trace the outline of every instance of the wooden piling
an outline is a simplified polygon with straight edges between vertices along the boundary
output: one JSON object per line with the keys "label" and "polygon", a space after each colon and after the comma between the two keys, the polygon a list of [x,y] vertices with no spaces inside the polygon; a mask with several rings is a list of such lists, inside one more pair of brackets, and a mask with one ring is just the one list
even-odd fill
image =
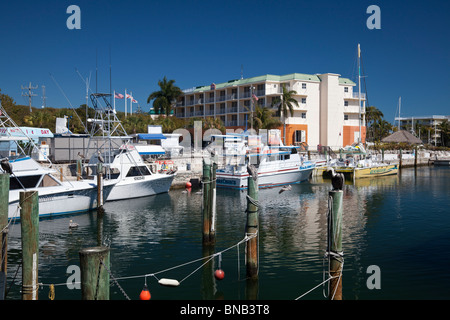
{"label": "wooden piling", "polygon": [[328,219],[328,246],[329,272],[332,278],[329,283],[329,300],[342,300],[342,270],[343,264],[342,241],[342,216],[343,208],[342,204],[343,198],[343,190],[334,190],[329,192],[329,196],[331,197]]}
{"label": "wooden piling", "polygon": [[0,292],[0,300],[4,300],[6,292],[7,264],[7,251],[8,243],[7,245],[8,223],[8,217],[9,197],[10,175],[5,173],[6,174],[0,174],[0,284],[0,288],[3,288]]}
{"label": "wooden piling", "polygon": [[414,167],[417,168],[418,154],[418,150],[417,145],[414,150],[415,152],[414,163]]}
{"label": "wooden piling", "polygon": [[103,192],[103,175],[102,171],[103,171],[101,162],[100,164],[99,162],[97,165],[97,212],[98,214],[102,214],[104,212],[103,203],[104,205]]}
{"label": "wooden piling", "polygon": [[399,169],[403,168],[402,167],[402,149],[400,149],[399,152]]}
{"label": "wooden piling", "polygon": [[81,277],[81,288],[82,300],[109,300],[110,296],[110,278],[108,270],[106,268],[110,269],[110,252],[108,247],[94,247],[83,249],[79,252]]}
{"label": "wooden piling", "polygon": [[247,241],[247,254],[246,258],[247,264],[246,268],[247,270],[247,277],[255,279],[258,278],[258,227],[259,223],[258,212],[258,178],[254,179],[251,175],[248,178],[248,185],[247,208],[247,213],[246,232],[247,236],[255,236]]}
{"label": "wooden piling", "polygon": [[19,200],[21,207],[20,213],[21,225],[22,260],[22,300],[38,300],[38,267],[39,245],[39,214],[38,191],[27,191],[25,192],[20,192]]}
{"label": "wooden piling", "polygon": [[77,181],[81,180],[82,172],[82,161],[81,159],[77,159],[77,163],[75,164],[77,164],[76,168],[77,172]]}
{"label": "wooden piling", "polygon": [[203,225],[202,234],[202,241],[204,245],[209,245],[214,243],[215,239],[215,233],[213,225],[212,208],[213,201],[212,192],[212,167],[211,160],[206,157],[203,161],[203,171],[202,186],[203,199],[202,206],[202,221]]}

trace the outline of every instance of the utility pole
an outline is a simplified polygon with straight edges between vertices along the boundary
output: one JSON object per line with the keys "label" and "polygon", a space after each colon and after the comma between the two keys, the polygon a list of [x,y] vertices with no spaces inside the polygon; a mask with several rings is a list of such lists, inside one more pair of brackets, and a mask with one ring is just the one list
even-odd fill
{"label": "utility pole", "polygon": [[30,82],[28,87],[21,86],[22,90],[28,90],[28,93],[22,93],[22,96],[27,96],[29,100],[30,114],[32,111],[32,106],[31,108],[32,101],[32,97],[37,95],[30,90],[34,90],[38,88],[38,86],[33,87],[32,85],[31,87],[31,82]]}
{"label": "utility pole", "polygon": [[42,108],[45,108],[46,106],[46,100],[45,91],[45,87],[43,84],[42,88],[43,94],[42,98],[43,102]]}

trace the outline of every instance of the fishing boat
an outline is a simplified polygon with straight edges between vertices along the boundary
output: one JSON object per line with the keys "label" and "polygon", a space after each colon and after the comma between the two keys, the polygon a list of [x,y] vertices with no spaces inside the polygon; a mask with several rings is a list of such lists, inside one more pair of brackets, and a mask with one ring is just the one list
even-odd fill
{"label": "fishing boat", "polygon": [[342,173],[352,179],[367,178],[391,175],[396,175],[398,172],[398,165],[394,164],[389,164],[382,162],[374,161],[370,155],[367,155],[365,150],[362,144],[354,144],[354,145],[346,147],[340,150],[340,154],[339,159],[334,159],[329,161],[328,167],[334,167],[335,172]]}
{"label": "fishing boat", "polygon": [[[95,112],[94,118],[87,121],[91,122],[90,139],[88,145],[89,161],[85,166],[90,167],[94,176],[97,174],[97,165],[100,161],[105,171],[105,179],[112,180],[116,182],[106,201],[110,201],[142,197],[168,192],[176,174],[174,169],[166,173],[158,173],[154,165],[145,163],[136,147],[131,142],[132,137],[127,134],[121,122],[117,117],[115,110],[111,105],[109,100],[110,94],[93,93],[90,96]],[[122,141],[122,144],[118,144],[117,141]],[[150,167],[153,167],[153,173]],[[93,141],[97,138],[97,142]]]}
{"label": "fishing boat", "polygon": [[105,178],[116,182],[106,200],[109,201],[135,198],[149,196],[168,192],[176,174],[174,170],[160,173],[156,171],[156,167],[145,163],[139,153],[133,145],[129,144],[125,144],[121,148],[104,153],[99,156],[94,154],[89,161],[89,165],[93,168],[94,174],[96,174],[96,169],[100,158],[103,162],[102,165],[106,170]]}
{"label": "fishing boat", "polygon": [[[42,166],[33,159],[28,156],[23,156],[15,159],[7,160],[11,169],[9,199],[8,218],[20,220],[20,193],[24,191],[37,191],[39,200],[39,218],[46,217],[51,217],[61,215],[74,214],[87,211],[92,210],[97,208],[97,184],[93,181],[61,181],[55,176],[56,170]],[[113,181],[104,181],[103,188],[103,201],[108,196],[115,182]]]}
{"label": "fishing boat", "polygon": [[261,188],[266,188],[299,183],[308,179],[314,169],[315,165],[313,162],[305,160],[299,153],[299,147],[293,146],[285,146],[278,142],[276,146],[264,144],[260,136],[224,135],[225,164],[223,168],[216,170],[216,185],[219,187],[244,190],[248,187],[247,180],[249,176],[247,169],[247,164],[253,164],[257,170],[258,178],[258,186]]}

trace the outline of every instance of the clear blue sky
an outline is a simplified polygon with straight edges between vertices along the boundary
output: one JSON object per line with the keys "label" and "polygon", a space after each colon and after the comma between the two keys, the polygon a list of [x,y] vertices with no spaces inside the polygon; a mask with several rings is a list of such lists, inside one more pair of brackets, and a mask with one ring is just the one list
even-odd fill
{"label": "clear blue sky", "polygon": [[[74,1],[53,0],[49,1],[3,1],[0,7],[0,89],[20,104],[28,104],[22,95],[21,85],[39,85],[32,106],[41,107],[42,85],[46,85],[47,107],[69,107],[68,103],[50,76],[51,73],[75,107],[85,102],[85,86],[75,69],[87,78],[91,72],[91,89],[95,92],[96,54],[98,55],[98,91],[109,92],[109,53],[111,48],[112,86],[117,92],[131,91],[143,110],[148,111],[150,107],[146,101],[149,94],[158,89],[156,82],[166,76],[182,89],[239,78],[242,64],[245,78],[266,74],[315,73],[332,72],[356,80],[357,44],[361,45],[369,102],[382,110],[387,121],[393,122],[397,108],[398,98],[402,95],[402,116],[420,116],[436,114],[450,114],[450,1],[368,1],[364,0],[346,1],[267,1],[263,0],[181,1]],[[81,30],[69,30],[66,26],[67,6],[77,4],[81,10]],[[369,30],[366,26],[367,6],[377,4],[381,10],[381,30]],[[123,100],[116,100],[117,109],[123,110]]]}

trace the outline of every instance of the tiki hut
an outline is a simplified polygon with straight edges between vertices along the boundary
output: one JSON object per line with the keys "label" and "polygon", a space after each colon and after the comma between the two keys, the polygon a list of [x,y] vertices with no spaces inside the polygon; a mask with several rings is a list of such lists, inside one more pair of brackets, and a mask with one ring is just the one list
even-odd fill
{"label": "tiki hut", "polygon": [[407,143],[412,145],[413,144],[422,144],[423,142],[418,138],[409,132],[404,130],[401,130],[396,132],[385,138],[382,139],[382,142],[393,143]]}

